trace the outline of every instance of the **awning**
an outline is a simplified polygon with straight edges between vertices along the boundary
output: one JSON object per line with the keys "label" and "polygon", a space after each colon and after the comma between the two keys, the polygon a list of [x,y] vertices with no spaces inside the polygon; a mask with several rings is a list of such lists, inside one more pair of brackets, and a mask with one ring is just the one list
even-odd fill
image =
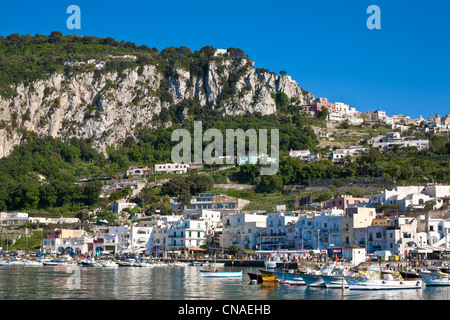
{"label": "awning", "polygon": [[189,250],[194,251],[206,251],[208,250],[203,248],[197,247],[188,247]]}
{"label": "awning", "polygon": [[414,250],[411,250],[415,253],[433,253],[433,250],[429,249],[431,248],[417,247],[419,248],[415,248]]}

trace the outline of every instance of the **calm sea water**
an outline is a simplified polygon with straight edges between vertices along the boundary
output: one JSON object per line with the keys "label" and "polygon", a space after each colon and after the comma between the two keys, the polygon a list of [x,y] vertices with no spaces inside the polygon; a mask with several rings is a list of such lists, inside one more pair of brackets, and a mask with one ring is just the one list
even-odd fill
{"label": "calm sea water", "polygon": [[446,300],[450,299],[450,288],[442,287],[425,287],[415,290],[356,291],[350,290],[318,288],[310,288],[303,286],[278,285],[273,287],[250,283],[247,272],[257,272],[257,268],[241,267],[231,267],[225,269],[232,270],[242,270],[244,274],[243,279],[220,279],[202,278],[199,271],[200,267],[187,266],[183,267],[163,267],[145,268],[131,267],[105,268],[80,267],[80,287],[76,289],[70,288],[67,283],[69,277],[74,275],[64,266],[46,266],[36,267],[14,266],[1,266],[0,271],[0,300],[150,300]]}

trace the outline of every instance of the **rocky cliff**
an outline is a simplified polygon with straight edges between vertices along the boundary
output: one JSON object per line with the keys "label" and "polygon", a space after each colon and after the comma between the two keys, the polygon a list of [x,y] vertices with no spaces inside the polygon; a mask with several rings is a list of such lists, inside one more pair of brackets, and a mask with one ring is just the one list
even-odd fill
{"label": "rocky cliff", "polygon": [[169,74],[157,71],[157,66],[147,65],[118,72],[103,73],[99,76],[94,71],[68,76],[61,73],[53,73],[45,79],[26,84],[15,84],[15,96],[8,99],[0,98],[0,157],[7,156],[15,145],[20,144],[29,131],[39,135],[66,138],[93,138],[94,144],[103,153],[108,145],[116,145],[135,133],[136,129],[142,126],[154,128],[171,125],[159,120],[160,112],[164,109],[188,99],[197,99],[203,108],[220,108],[227,115],[235,115],[247,112],[259,112],[264,115],[276,113],[276,107],[273,94],[284,93],[297,105],[308,105],[314,98],[311,94],[302,90],[299,85],[288,76],[278,76],[273,73],[257,73],[254,68],[254,62],[247,58],[223,58],[210,60],[204,77],[199,77],[182,68],[173,68]]}

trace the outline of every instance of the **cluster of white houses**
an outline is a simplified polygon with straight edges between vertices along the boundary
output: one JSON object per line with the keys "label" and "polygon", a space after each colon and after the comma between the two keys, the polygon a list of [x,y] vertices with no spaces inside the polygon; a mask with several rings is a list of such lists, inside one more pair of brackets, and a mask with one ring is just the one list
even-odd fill
{"label": "cluster of white houses", "polygon": [[[336,149],[330,152],[326,157],[335,162],[340,162],[345,159],[350,158],[350,159],[367,152],[371,148],[383,151],[396,148],[415,147],[419,150],[429,149],[429,139],[425,138],[407,137],[402,137],[399,132],[389,132],[386,136],[382,135],[372,138],[367,141],[367,146],[358,145],[347,148]],[[311,154],[309,150],[289,150],[289,156],[305,160],[318,159],[318,155]]]}
{"label": "cluster of white houses", "polygon": [[128,225],[110,227],[102,234],[94,236],[88,235],[83,230],[65,230],[50,234],[43,242],[43,250],[47,252],[73,252],[79,254],[100,254],[104,252],[121,254],[138,253],[153,255],[163,255],[169,253],[186,253],[205,252],[205,246],[226,249],[234,245],[241,249],[260,250],[302,249],[321,250],[354,247],[365,247],[367,252],[380,251],[389,251],[394,255],[405,257],[412,252],[445,252],[450,249],[450,221],[440,218],[432,218],[427,210],[414,216],[404,214],[392,218],[377,214],[373,204],[397,201],[412,193],[422,195],[424,203],[429,198],[445,200],[448,207],[450,198],[450,185],[429,187],[401,187],[363,198],[354,198],[350,196],[337,197],[324,203],[322,209],[317,211],[297,212],[276,211],[272,212],[243,212],[238,199],[212,194],[201,194],[193,198],[191,208],[183,210],[181,215],[157,216]]}

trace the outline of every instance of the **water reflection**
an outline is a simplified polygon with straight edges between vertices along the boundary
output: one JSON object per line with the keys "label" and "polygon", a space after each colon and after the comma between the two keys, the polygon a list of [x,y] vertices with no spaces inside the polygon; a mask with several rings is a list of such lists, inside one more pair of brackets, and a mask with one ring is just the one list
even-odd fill
{"label": "water reflection", "polygon": [[343,289],[310,288],[303,286],[292,286],[286,285],[268,286],[251,284],[247,272],[258,272],[257,268],[241,268],[244,274],[243,278],[231,279],[202,278],[199,271],[200,267],[165,267],[143,268],[136,267],[98,268],[80,267],[80,281],[81,285],[79,289],[72,289],[68,287],[67,280],[73,273],[67,273],[67,267],[62,266],[54,267],[47,266],[37,267],[10,266],[0,268],[0,300],[54,299],[139,300],[182,300],[186,299],[219,300],[448,300],[450,296],[449,287],[426,287],[416,290],[396,290],[358,291]]}

